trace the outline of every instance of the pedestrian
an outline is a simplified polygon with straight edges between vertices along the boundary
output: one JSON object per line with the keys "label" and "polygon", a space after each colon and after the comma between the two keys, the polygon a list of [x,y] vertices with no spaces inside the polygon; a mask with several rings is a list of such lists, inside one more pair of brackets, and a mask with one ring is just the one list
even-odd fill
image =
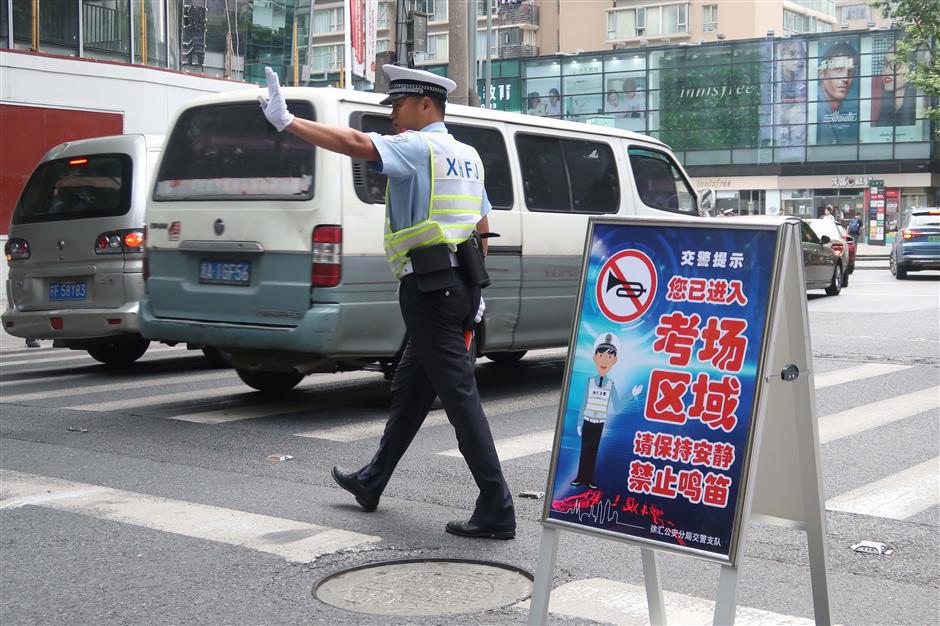
{"label": "pedestrian", "polygon": [[850,221],[847,229],[850,236],[854,239],[856,243],[861,243],[860,239],[861,231],[861,217],[857,212]]}
{"label": "pedestrian", "polygon": [[831,222],[835,223],[835,217],[833,214],[833,209],[831,205],[826,205],[822,218]]}
{"label": "pedestrian", "polygon": [[[457,438],[458,446],[480,491],[470,519],[447,522],[445,529],[450,534],[475,538],[513,539],[516,525],[512,497],[502,473],[490,428],[483,410],[465,342],[465,333],[471,326],[480,302],[479,280],[473,277],[474,262],[482,266],[482,255],[466,255],[475,223],[478,233],[487,233],[490,205],[485,192],[483,164],[475,149],[452,138],[443,122],[447,94],[457,86],[452,80],[421,70],[386,65],[382,68],[390,82],[388,96],[381,104],[392,105],[390,120],[402,133],[386,136],[296,118],[288,112],[275,72],[266,67],[269,99],[258,98],[268,122],[320,147],[371,162],[372,167],[388,176],[385,248],[394,275],[400,279],[399,302],[408,338],[392,382],[392,403],[384,434],[372,459],[358,470],[348,471],[335,466],[331,472],[336,483],[352,494],[363,511],[373,512],[395,468],[424,421],[435,396],[439,396]],[[485,238],[480,246],[485,255]]]}

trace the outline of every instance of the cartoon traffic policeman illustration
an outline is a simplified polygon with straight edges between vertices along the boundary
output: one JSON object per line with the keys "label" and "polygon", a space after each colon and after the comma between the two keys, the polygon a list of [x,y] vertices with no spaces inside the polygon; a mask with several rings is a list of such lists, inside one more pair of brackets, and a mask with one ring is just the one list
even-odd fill
{"label": "cartoon traffic policeman illustration", "polygon": [[[570,485],[577,486],[586,485],[593,490],[598,488],[594,474],[601,437],[609,415],[616,415],[622,408],[619,395],[613,381],[609,375],[610,371],[617,362],[621,343],[615,334],[608,332],[601,334],[595,339],[593,361],[598,375],[590,378],[587,383],[587,389],[581,411],[581,420],[578,426],[578,434],[581,438],[581,449],[578,473]],[[632,390],[632,400],[642,392],[642,385],[635,385]]]}

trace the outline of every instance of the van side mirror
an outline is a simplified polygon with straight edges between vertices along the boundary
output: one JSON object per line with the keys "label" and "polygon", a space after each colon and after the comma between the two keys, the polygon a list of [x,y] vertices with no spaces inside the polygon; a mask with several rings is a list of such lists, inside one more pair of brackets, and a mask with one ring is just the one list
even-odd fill
{"label": "van side mirror", "polygon": [[697,190],[698,198],[699,215],[704,216],[714,216],[715,200],[715,193],[714,189],[710,187]]}

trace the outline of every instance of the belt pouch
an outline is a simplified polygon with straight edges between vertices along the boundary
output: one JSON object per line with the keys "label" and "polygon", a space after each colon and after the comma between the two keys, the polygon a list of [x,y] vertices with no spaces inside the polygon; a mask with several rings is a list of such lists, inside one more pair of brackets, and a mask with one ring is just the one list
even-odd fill
{"label": "belt pouch", "polygon": [[484,259],[477,237],[474,235],[457,246],[456,252],[456,256],[458,260],[459,270],[464,280],[468,286],[483,288],[488,287],[491,283],[486,270]]}
{"label": "belt pouch", "polygon": [[453,286],[457,281],[457,274],[452,266],[448,247],[443,243],[412,249],[409,253],[418,290],[422,292],[438,291]]}

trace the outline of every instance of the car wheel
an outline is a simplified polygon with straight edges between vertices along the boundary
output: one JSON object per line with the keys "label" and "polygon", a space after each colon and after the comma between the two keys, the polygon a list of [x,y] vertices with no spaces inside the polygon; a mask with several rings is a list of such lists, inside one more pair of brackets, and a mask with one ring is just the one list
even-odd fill
{"label": "car wheel", "polygon": [[231,367],[231,364],[224,354],[219,349],[209,346],[204,346],[202,351],[207,361],[212,367],[219,368],[227,368]]}
{"label": "car wheel", "polygon": [[855,264],[853,263],[849,265],[849,266],[846,273],[849,274],[853,274],[855,269]]}
{"label": "car wheel", "polygon": [[896,267],[896,271],[895,275],[898,280],[902,280],[907,278],[908,271],[904,268],[898,265]]}
{"label": "car wheel", "polygon": [[96,360],[108,366],[114,367],[130,365],[140,358],[146,351],[150,342],[135,334],[134,336],[120,338],[115,340],[88,348],[88,353]]}
{"label": "car wheel", "polygon": [[834,271],[830,285],[826,289],[827,295],[834,296],[839,295],[842,286],[843,274],[841,264],[837,264]]}
{"label": "car wheel", "polygon": [[889,256],[889,270],[892,275],[897,276],[897,264],[893,251]]}
{"label": "car wheel", "polygon": [[305,376],[295,371],[284,372],[282,371],[251,371],[244,369],[236,369],[236,373],[244,383],[253,388],[264,393],[278,393],[287,391],[295,387]]}
{"label": "car wheel", "polygon": [[507,365],[515,363],[521,360],[527,352],[526,350],[520,350],[518,351],[504,351],[488,353],[485,356],[494,362],[501,365]]}
{"label": "car wheel", "polygon": [[847,272],[843,272],[841,286],[843,288],[847,287],[849,282],[849,273],[851,272],[845,271]]}

